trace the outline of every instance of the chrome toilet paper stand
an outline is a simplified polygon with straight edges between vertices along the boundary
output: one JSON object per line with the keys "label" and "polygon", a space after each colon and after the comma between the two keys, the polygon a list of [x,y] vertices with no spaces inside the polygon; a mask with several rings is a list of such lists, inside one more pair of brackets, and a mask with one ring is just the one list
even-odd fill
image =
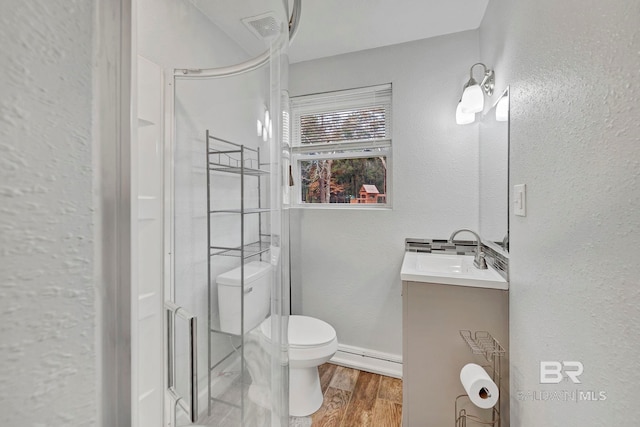
{"label": "chrome toilet paper stand", "polygon": [[455,427],[467,427],[467,419],[478,424],[500,427],[501,421],[500,415],[501,399],[502,395],[501,388],[501,360],[505,353],[504,349],[496,339],[492,337],[490,333],[486,331],[477,331],[473,333],[469,330],[460,330],[460,335],[467,344],[471,352],[475,355],[482,355],[487,363],[481,366],[487,370],[495,384],[497,385],[499,392],[498,400],[492,409],[491,420],[485,420],[479,416],[467,413],[466,409],[460,407],[463,400],[469,400],[469,396],[466,394],[459,395],[455,401]]}

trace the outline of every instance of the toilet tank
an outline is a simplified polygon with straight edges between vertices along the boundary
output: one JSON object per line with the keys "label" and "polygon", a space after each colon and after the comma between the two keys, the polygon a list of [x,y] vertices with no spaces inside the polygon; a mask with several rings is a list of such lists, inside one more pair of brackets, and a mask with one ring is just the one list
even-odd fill
{"label": "toilet tank", "polygon": [[[265,262],[255,261],[244,265],[244,329],[246,333],[254,328],[269,315],[270,307],[270,298],[271,264]],[[220,317],[220,329],[224,332],[241,335],[241,266],[217,276],[216,281],[218,292],[218,305]]]}

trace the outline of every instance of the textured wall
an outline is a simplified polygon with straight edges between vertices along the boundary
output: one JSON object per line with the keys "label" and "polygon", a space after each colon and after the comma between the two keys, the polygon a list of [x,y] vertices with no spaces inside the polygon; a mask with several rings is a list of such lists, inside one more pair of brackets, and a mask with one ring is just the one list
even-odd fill
{"label": "textured wall", "polygon": [[469,68],[478,58],[478,32],[472,31],[404,44],[293,64],[290,71],[291,96],[387,83],[393,83],[393,210],[355,210],[297,209],[292,212],[292,290],[293,312],[314,316],[327,321],[336,328],[339,341],[343,344],[397,355],[401,355],[401,291],[400,270],[406,237],[448,238],[454,229],[464,227],[478,229],[478,125],[456,126],[454,111]]}
{"label": "textured wall", "polygon": [[[525,427],[552,426],[576,427],[622,425],[638,415],[637,385],[640,381],[638,358],[640,351],[640,281],[638,271],[640,228],[640,120],[638,74],[640,67],[640,2],[617,2],[544,0],[537,2],[492,0],[480,30],[482,60],[495,66],[500,85],[511,84],[511,184],[527,183],[527,217],[511,216],[510,305],[512,425]],[[545,360],[579,360],[585,365],[581,384],[539,385],[539,362]],[[517,392],[544,391],[606,391],[607,401],[575,402],[524,400]]]}
{"label": "textured wall", "polygon": [[95,359],[95,316],[93,276],[92,163],[91,157],[92,43],[93,2],[57,0],[0,1],[0,63],[4,65],[0,80],[2,91],[0,114],[0,243],[2,258],[0,265],[0,418],[4,426],[91,426],[97,423],[97,377]]}

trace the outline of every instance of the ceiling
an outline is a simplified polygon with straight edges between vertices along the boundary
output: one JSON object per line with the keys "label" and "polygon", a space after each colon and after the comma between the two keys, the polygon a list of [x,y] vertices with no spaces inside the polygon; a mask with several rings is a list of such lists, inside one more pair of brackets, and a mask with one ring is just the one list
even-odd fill
{"label": "ceiling", "polygon": [[[255,57],[263,53],[268,46],[268,41],[253,32],[243,21],[268,15],[273,16],[276,20],[280,17],[285,16],[284,8],[284,4],[274,0],[267,1],[263,0],[187,0],[193,4],[217,26],[244,49],[249,57]],[[281,5],[280,10],[274,10],[274,5]]]}
{"label": "ceiling", "polygon": [[290,62],[297,62],[422,39],[478,28],[484,15],[488,0],[302,0],[302,12],[299,29],[290,48]]}
{"label": "ceiling", "polygon": [[[478,28],[484,15],[488,0],[302,0],[302,12],[298,31],[290,47],[290,59],[292,63],[422,39]],[[265,8],[280,2],[259,0],[189,0],[246,51],[249,56],[257,56],[265,50],[266,42],[250,31],[241,19],[269,14],[276,17],[284,15],[283,11],[272,11]],[[294,0],[288,0],[291,6]]]}

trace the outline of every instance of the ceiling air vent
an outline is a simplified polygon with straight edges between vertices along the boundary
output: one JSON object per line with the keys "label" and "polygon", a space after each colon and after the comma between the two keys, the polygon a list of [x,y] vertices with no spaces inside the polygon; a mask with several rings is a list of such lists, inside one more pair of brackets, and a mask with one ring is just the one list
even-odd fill
{"label": "ceiling air vent", "polygon": [[256,16],[245,18],[241,20],[245,25],[254,35],[260,39],[267,39],[279,35],[279,22],[274,15],[272,11],[264,14]]}

